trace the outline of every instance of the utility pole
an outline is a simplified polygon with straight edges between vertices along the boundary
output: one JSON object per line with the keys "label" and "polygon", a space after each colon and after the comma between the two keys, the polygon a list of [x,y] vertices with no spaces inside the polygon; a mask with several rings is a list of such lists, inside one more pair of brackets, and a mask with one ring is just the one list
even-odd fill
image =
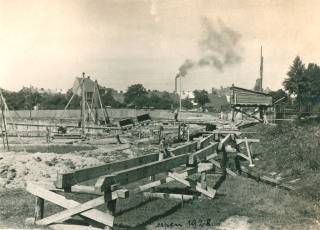
{"label": "utility pole", "polygon": [[260,89],[262,93],[263,90],[263,62],[262,49],[262,45],[261,48],[261,53],[260,68],[260,74],[261,82]]}
{"label": "utility pole", "polygon": [[182,97],[181,90],[181,75],[179,75],[180,81],[180,95],[179,108],[179,121],[181,121],[181,95]]}
{"label": "utility pole", "polygon": [[82,130],[82,136],[84,139],[85,135],[85,108],[86,104],[85,93],[85,88],[84,84],[85,78],[85,74],[83,71],[82,87],[82,108],[81,112],[82,118],[81,126]]}
{"label": "utility pole", "polygon": [[95,123],[97,126],[98,122],[98,100],[99,90],[99,86],[97,82],[97,80],[95,80],[95,85],[94,94],[94,98],[95,114]]}

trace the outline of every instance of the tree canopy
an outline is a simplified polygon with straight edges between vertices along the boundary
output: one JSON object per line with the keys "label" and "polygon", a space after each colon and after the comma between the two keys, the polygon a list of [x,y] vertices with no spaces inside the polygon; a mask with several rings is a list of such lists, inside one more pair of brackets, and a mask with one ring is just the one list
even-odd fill
{"label": "tree canopy", "polygon": [[198,105],[204,109],[204,105],[209,102],[210,102],[208,95],[208,92],[205,90],[194,90],[193,93],[195,97],[194,100],[194,101],[199,104]]}
{"label": "tree canopy", "polygon": [[299,56],[294,59],[292,67],[291,65],[287,74],[288,78],[284,80],[283,84],[284,88],[288,91],[290,95],[296,96],[296,103],[305,104],[310,103],[312,107],[320,103],[320,68],[317,64],[313,63],[309,63],[307,69],[305,66]]}
{"label": "tree canopy", "polygon": [[306,69],[305,70],[305,66],[299,56],[298,56],[294,59],[292,67],[291,65],[287,74],[288,78],[284,80],[283,84],[284,88],[288,91],[290,95],[296,95],[298,100],[299,100],[303,99],[304,95],[305,94],[307,89],[306,84],[307,84],[306,80],[307,80],[304,74]]}
{"label": "tree canopy", "polygon": [[290,101],[290,97],[289,96],[284,90],[280,89],[279,90],[270,92],[269,94],[273,97],[272,98],[273,103],[276,102],[281,99],[281,102],[286,102]]}
{"label": "tree canopy", "polygon": [[181,103],[182,107],[188,110],[193,108],[193,104],[191,99],[187,97],[188,98],[182,99]]}
{"label": "tree canopy", "polygon": [[141,107],[145,106],[149,103],[148,101],[147,92],[145,88],[144,88],[142,84],[136,84],[129,86],[125,94],[124,95],[124,102],[127,104],[132,104],[137,107]]}

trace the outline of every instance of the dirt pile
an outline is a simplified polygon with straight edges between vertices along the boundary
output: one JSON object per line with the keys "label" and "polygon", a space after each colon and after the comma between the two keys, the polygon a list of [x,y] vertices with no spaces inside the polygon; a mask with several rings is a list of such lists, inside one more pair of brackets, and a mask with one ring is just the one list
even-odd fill
{"label": "dirt pile", "polygon": [[19,188],[24,187],[26,181],[43,181],[50,182],[55,180],[58,172],[65,172],[77,169],[99,165],[110,162],[127,158],[131,158],[135,155],[135,151],[132,151],[129,144],[125,144],[121,145],[116,145],[88,151],[76,151],[64,154],[50,153],[44,153],[6,152],[0,152],[0,187],[7,188]]}

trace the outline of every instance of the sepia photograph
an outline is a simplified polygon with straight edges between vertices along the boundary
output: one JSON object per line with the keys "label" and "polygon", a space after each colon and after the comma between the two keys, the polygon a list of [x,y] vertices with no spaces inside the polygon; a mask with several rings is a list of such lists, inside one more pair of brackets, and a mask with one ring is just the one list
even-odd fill
{"label": "sepia photograph", "polygon": [[320,230],[320,2],[315,0],[68,0],[0,0],[0,119],[1,133],[0,154],[0,229],[109,230],[220,230]]}

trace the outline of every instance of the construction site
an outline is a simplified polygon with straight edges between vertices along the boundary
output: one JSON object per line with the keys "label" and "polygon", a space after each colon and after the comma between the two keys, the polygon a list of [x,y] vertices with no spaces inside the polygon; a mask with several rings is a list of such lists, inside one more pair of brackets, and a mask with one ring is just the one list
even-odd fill
{"label": "construction site", "polygon": [[0,156],[0,229],[119,230],[320,230],[320,93],[319,38],[320,4],[315,0],[297,1],[236,1],[220,0],[174,1],[144,0],[64,1],[2,0],[0,6],[1,57],[0,62],[0,119],[1,133]]}
{"label": "construction site", "polygon": [[[272,97],[267,94],[234,86],[230,87],[230,97],[229,104],[231,109],[230,113],[189,112],[181,110],[176,114],[169,110],[121,109],[112,111],[103,107],[97,81],[93,87],[92,93],[88,94],[85,88],[85,76],[83,72],[83,78],[78,78],[71,98],[63,110],[49,111],[42,110],[32,111],[32,121],[28,111],[10,111],[5,98],[1,93],[1,123],[3,147],[0,157],[0,184],[3,190],[1,199],[10,212],[3,210],[2,227],[68,229],[287,229],[316,229],[320,226],[318,220],[320,207],[307,199],[298,201],[298,207],[289,211],[284,207],[264,207],[270,200],[284,199],[284,206],[290,205],[297,200],[295,190],[301,192],[305,184],[299,184],[302,175],[298,173],[284,176],[285,172],[274,172],[267,152],[264,153],[265,137],[261,136],[261,130],[277,129],[277,124],[269,119],[266,112],[273,109]],[[76,93],[81,96],[81,109],[69,111],[68,107]],[[10,208],[23,205],[23,214],[17,216]],[[29,197],[24,201],[14,202],[22,194]]]}

